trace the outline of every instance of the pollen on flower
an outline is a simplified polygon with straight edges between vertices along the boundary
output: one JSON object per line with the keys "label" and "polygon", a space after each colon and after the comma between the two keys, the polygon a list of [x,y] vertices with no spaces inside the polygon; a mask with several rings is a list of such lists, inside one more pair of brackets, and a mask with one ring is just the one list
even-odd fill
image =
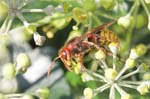
{"label": "pollen on flower", "polygon": [[108,79],[114,80],[115,79],[117,75],[117,71],[115,69],[109,68],[107,69],[105,69],[105,77]]}
{"label": "pollen on flower", "polygon": [[100,60],[104,60],[106,57],[106,56],[103,50],[100,50],[95,53],[95,58]]}

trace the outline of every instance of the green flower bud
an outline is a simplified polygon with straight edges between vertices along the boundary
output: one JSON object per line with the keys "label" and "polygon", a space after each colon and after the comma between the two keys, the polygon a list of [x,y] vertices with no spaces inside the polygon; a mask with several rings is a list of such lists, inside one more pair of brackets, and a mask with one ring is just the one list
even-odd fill
{"label": "green flower bud", "polygon": [[0,94],[0,99],[6,99],[4,95],[1,93]]}
{"label": "green flower bud", "polygon": [[145,54],[146,52],[146,46],[143,44],[138,44],[140,45],[136,46],[136,51],[139,57],[140,56],[141,56]]}
{"label": "green flower bud", "polygon": [[26,53],[21,53],[17,56],[16,60],[17,66],[17,71],[20,72],[18,71],[22,72],[25,72],[30,65],[31,65],[31,61],[29,57]]}
{"label": "green flower bud", "polygon": [[128,58],[125,63],[125,66],[128,68],[132,68],[136,66],[136,62],[135,59],[129,58]]}
{"label": "green flower bud", "polygon": [[50,90],[46,87],[45,88],[41,88],[36,91],[37,94],[40,99],[48,99],[50,94]]}
{"label": "green flower bud", "polygon": [[100,50],[95,53],[95,58],[99,60],[105,60],[106,56],[105,52],[102,50]]}
{"label": "green flower bud", "polygon": [[148,71],[149,69],[149,65],[145,63],[142,63],[141,65],[145,71]]}
{"label": "green flower bud", "polygon": [[28,94],[24,95],[21,99],[35,99],[30,95],[26,95]]}
{"label": "green flower bud", "polygon": [[124,16],[123,16],[118,19],[118,25],[123,26],[125,28],[127,28],[131,25],[132,17],[128,15]]}
{"label": "green flower bud", "polygon": [[0,44],[7,45],[11,44],[10,43],[10,39],[8,35],[4,34],[0,34]]}
{"label": "green flower bud", "polygon": [[108,79],[114,80],[115,79],[117,75],[117,71],[111,68],[107,68],[109,69],[105,69],[105,77]]}
{"label": "green flower bud", "polygon": [[145,3],[150,4],[150,0],[145,0]]}
{"label": "green flower bud", "polygon": [[94,95],[94,93],[92,89],[90,88],[85,88],[83,93],[84,93],[85,98],[88,99],[92,99],[92,98]]}
{"label": "green flower bud", "polygon": [[132,99],[132,96],[129,94],[125,94],[121,96],[121,99]]}
{"label": "green flower bud", "polygon": [[4,65],[2,71],[2,75],[5,77],[3,78],[12,79],[14,78],[16,73],[14,64],[10,63],[8,63]]}
{"label": "green flower bud", "polygon": [[83,3],[83,8],[87,11],[94,11],[96,7],[95,5],[96,5],[94,1],[95,0],[84,0]]}
{"label": "green flower bud", "polygon": [[137,23],[135,25],[137,29],[141,29],[145,26],[147,25],[147,15],[146,17],[145,13],[139,13],[136,18],[136,20],[139,20],[135,22]]}
{"label": "green flower bud", "polygon": [[83,10],[77,7],[72,10],[73,12],[73,16],[74,20],[78,23],[84,22],[88,19],[88,15],[87,12],[86,12]]}
{"label": "green flower bud", "polygon": [[36,26],[34,25],[28,25],[26,28],[26,29],[29,34],[34,34],[32,33],[36,32]]}
{"label": "green flower bud", "polygon": [[149,84],[143,83],[137,87],[137,91],[142,95],[144,95],[149,92],[148,85]]}
{"label": "green flower bud", "polygon": [[115,5],[115,0],[100,0],[100,4],[106,9],[112,9]]}

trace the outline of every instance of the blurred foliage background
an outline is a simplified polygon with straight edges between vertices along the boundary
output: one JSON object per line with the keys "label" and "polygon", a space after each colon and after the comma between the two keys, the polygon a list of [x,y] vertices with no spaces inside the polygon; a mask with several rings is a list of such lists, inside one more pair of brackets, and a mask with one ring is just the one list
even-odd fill
{"label": "blurred foliage background", "polygon": [[[147,50],[146,54],[140,58],[141,61],[150,64],[150,22],[150,0],[0,0],[0,24],[1,28],[0,35],[0,76],[0,99],[5,99],[4,96],[9,99],[24,99],[83,99],[83,92],[84,88],[88,87],[95,88],[101,84],[95,81],[83,82],[80,75],[67,71],[64,65],[61,61],[56,62],[50,76],[47,76],[47,72],[50,64],[52,60],[56,57],[59,50],[63,47],[66,42],[74,37],[78,36],[82,36],[85,32],[95,27],[107,22],[114,21],[115,23],[109,27],[119,38],[121,47],[120,48],[119,54],[122,59],[126,59],[127,58],[131,48],[141,43],[145,45]],[[131,89],[126,89],[126,91],[133,95],[133,99],[148,99],[150,96],[149,94],[144,96],[140,95],[137,91]],[[16,17],[13,18],[13,21],[7,32],[8,33],[3,33],[3,29],[5,30],[9,24],[9,21],[6,21],[6,17],[12,18],[10,13],[15,13]],[[109,91],[105,91],[93,98],[95,99],[107,99]],[[92,63],[86,54],[84,61],[88,69]],[[25,67],[17,67],[20,61],[25,63]],[[23,6],[20,10],[17,5],[15,9],[15,4],[16,3],[19,2],[18,4]],[[14,9],[10,6],[10,2],[14,2]],[[23,18],[16,13],[21,11]],[[35,40],[36,37],[41,40],[39,45],[39,42]],[[120,99],[120,95],[116,93],[117,98],[115,99]],[[20,54],[24,54],[20,56]]]}

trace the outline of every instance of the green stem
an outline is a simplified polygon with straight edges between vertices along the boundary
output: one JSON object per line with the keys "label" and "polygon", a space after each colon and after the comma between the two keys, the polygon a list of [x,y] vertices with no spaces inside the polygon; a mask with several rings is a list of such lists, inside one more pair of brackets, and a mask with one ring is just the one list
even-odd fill
{"label": "green stem", "polygon": [[[131,18],[131,25],[128,30],[126,37],[127,44],[127,48],[128,50],[131,46],[132,37],[133,33],[132,32],[134,28],[135,25],[133,24],[134,22],[133,23]],[[139,5],[139,0],[136,0],[128,15],[134,14],[133,15],[133,17],[136,17],[137,11],[138,13]]]}
{"label": "green stem", "polygon": [[2,25],[0,29],[0,33],[5,33],[6,28],[8,23],[9,18],[7,16],[6,18]]}
{"label": "green stem", "polygon": [[149,15],[150,17],[150,13],[144,1],[145,0],[140,0],[143,7],[148,17]]}
{"label": "green stem", "polygon": [[131,76],[134,75],[139,72],[139,71],[142,66],[139,66],[136,70],[129,73],[121,77],[120,80],[122,80]]}
{"label": "green stem", "polygon": [[116,84],[114,85],[117,90],[120,94],[122,96],[126,94],[126,92],[118,85]]}
{"label": "green stem", "polygon": [[22,12],[44,12],[43,9],[23,9]]}
{"label": "green stem", "polygon": [[89,17],[89,24],[88,29],[89,31],[92,27],[92,13],[90,12],[88,13]]}
{"label": "green stem", "polygon": [[117,85],[121,86],[133,89],[136,89],[137,87],[137,85],[128,84],[124,83],[120,83]]}
{"label": "green stem", "polygon": [[10,18],[8,22],[7,26],[4,33],[7,34],[10,29],[11,26],[15,16],[13,15],[8,17],[10,17]]}
{"label": "green stem", "polygon": [[126,73],[125,72],[128,68],[125,66],[124,66],[119,73],[115,79],[116,80],[117,80],[124,74],[122,73]]}
{"label": "green stem", "polygon": [[25,94],[20,94],[22,93],[18,94],[8,94],[4,96],[7,98],[12,98],[10,99],[15,98],[19,98],[23,96]]}
{"label": "green stem", "polygon": [[115,99],[115,89],[113,84],[110,89],[109,98],[110,99]]}
{"label": "green stem", "polygon": [[95,92],[99,92],[99,93],[104,91],[105,90],[110,87],[110,84],[104,84],[104,85],[96,89],[95,88]]}
{"label": "green stem", "polygon": [[113,15],[108,15],[108,14],[97,11],[94,13],[102,17],[104,17],[108,19],[115,20],[116,20],[118,19],[111,16]]}

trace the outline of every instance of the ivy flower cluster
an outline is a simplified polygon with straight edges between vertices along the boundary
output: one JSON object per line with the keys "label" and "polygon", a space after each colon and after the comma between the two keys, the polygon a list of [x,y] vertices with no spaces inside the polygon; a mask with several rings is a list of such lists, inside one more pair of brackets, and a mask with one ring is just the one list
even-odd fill
{"label": "ivy flower cluster", "polygon": [[[99,72],[87,70],[81,75],[83,82],[91,81],[95,81],[94,80],[102,83],[102,85],[97,88],[93,89],[89,87],[85,88],[83,92],[85,99],[91,99],[96,95],[106,90],[109,90],[109,99],[116,99],[115,92],[116,94],[116,91],[120,94],[121,98],[122,99],[132,99],[132,94],[131,94],[123,89],[125,88],[129,88],[134,89],[142,95],[147,95],[145,94],[150,93],[150,81],[148,77],[145,79],[138,80],[138,74],[144,73],[144,72],[148,71],[148,65],[145,65],[147,64],[141,62],[140,64],[137,59],[146,53],[146,46],[142,44],[137,45],[136,47],[131,49],[128,58],[121,64],[123,65],[120,69],[119,67],[117,63],[116,64],[117,58],[116,53],[118,52],[117,50],[117,46],[114,44],[110,44],[109,47],[113,54],[112,63],[111,65],[108,65],[106,61],[106,55],[104,52],[100,51],[96,52],[95,55],[95,59],[97,59],[99,61],[100,65],[100,70],[98,69]],[[133,78],[135,79],[132,79]]]}
{"label": "ivy flower cluster", "polygon": [[8,12],[7,16],[4,21],[0,29],[0,33],[3,34],[7,35],[11,28],[13,22],[15,18],[17,18],[22,22],[25,27],[26,30],[31,36],[33,33],[35,44],[40,46],[44,43],[46,39],[45,36],[42,36],[36,31],[37,25],[33,23],[29,23],[25,18],[23,14],[26,13],[44,13],[48,15],[49,16],[53,14],[53,12],[59,12],[63,11],[61,6],[58,6],[54,8],[52,5],[48,5],[48,6],[42,9],[29,9],[24,7],[28,5],[29,4],[31,4],[33,0],[4,0],[0,1],[7,7],[7,12]]}

